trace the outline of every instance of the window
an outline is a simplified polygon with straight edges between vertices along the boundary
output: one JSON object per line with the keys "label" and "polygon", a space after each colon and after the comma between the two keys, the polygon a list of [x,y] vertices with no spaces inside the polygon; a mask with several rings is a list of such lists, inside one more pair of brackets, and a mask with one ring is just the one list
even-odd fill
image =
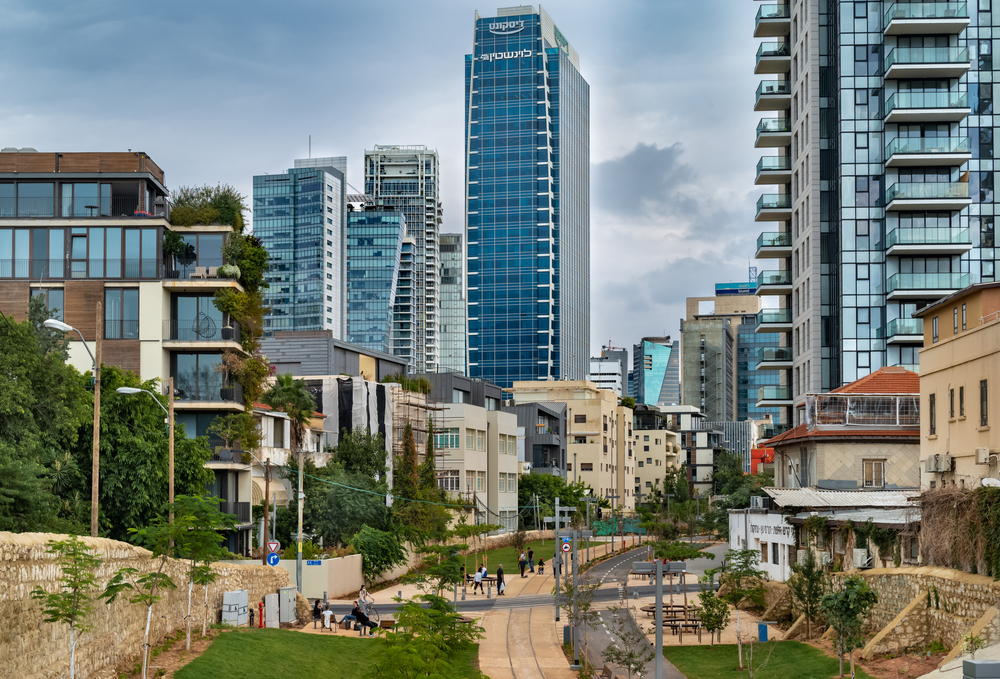
{"label": "window", "polygon": [[936,435],[936,394],[929,394],[928,399],[928,409],[929,431],[929,435]]}
{"label": "window", "polygon": [[647,458],[646,463],[648,465],[652,465],[653,463],[652,458]]}
{"label": "window", "polygon": [[965,407],[964,390],[964,386],[959,386],[959,417],[965,417]]}
{"label": "window", "polygon": [[456,449],[460,447],[460,429],[458,428],[435,430],[434,440],[435,448],[440,449],[445,449],[447,448]]}
{"label": "window", "polygon": [[584,436],[578,436],[574,437],[574,443],[580,444],[584,444],[587,443],[586,437]]}
{"label": "window", "polygon": [[643,446],[643,451],[645,452],[649,452],[650,448],[648,445],[644,445],[646,446]]}
{"label": "window", "polygon": [[953,334],[957,334],[958,330],[958,309],[956,306],[953,310]]}
{"label": "window", "polygon": [[913,561],[918,560],[919,556],[919,542],[917,537],[910,537],[908,544],[908,558]]}
{"label": "window", "polygon": [[453,389],[452,403],[459,404],[463,403],[467,403],[467,395],[464,391],[457,389]]}
{"label": "window", "polygon": [[465,445],[466,449],[471,450],[475,450],[475,430],[471,429],[466,429],[466,441]]}
{"label": "window", "polygon": [[644,441],[647,442],[650,440],[650,437],[647,435],[646,434],[643,438]]}
{"label": "window", "polygon": [[223,398],[223,392],[226,388],[223,373],[218,369],[222,367],[222,355],[218,353],[210,354],[184,353],[174,353],[171,359],[176,397],[186,401],[211,401],[232,400],[236,398],[235,394],[226,393],[230,398]]}
{"label": "window", "polygon": [[761,552],[761,563],[768,563],[768,543],[764,542],[760,542]]}
{"label": "window", "polygon": [[486,484],[486,471],[478,471],[476,478],[476,485],[477,491],[484,491]]}
{"label": "window", "polygon": [[476,449],[480,451],[485,451],[485,432],[477,429],[476,445]]}
{"label": "window", "polygon": [[104,339],[139,339],[138,327],[139,321],[138,317],[139,295],[138,289],[105,289],[105,298]]}
{"label": "window", "polygon": [[63,320],[64,298],[64,290],[61,288],[31,289],[31,297],[42,297],[46,308],[51,314],[51,316],[59,320]]}
{"label": "window", "polygon": [[988,391],[987,380],[980,380],[980,426],[984,427],[988,426]]}
{"label": "window", "polygon": [[962,329],[964,332],[967,328],[967,311],[966,304],[962,304]]}
{"label": "window", "polygon": [[779,549],[780,547],[778,543],[771,543],[772,551],[772,563],[779,564],[780,557],[779,556]]}
{"label": "window", "polygon": [[834,551],[840,554],[844,554],[845,550],[845,542],[843,533],[841,531],[837,531],[834,535]]}
{"label": "window", "polygon": [[955,418],[955,389],[949,389],[949,418],[951,419]]}
{"label": "window", "polygon": [[460,489],[460,472],[457,470],[447,470],[443,472],[438,472],[438,484],[439,488],[445,491],[458,492]]}
{"label": "window", "polygon": [[644,466],[644,462],[640,460],[638,462],[638,467],[642,467]]}
{"label": "window", "polygon": [[271,419],[273,424],[272,427],[272,446],[276,448],[285,448],[284,444],[285,438],[284,434],[285,430],[285,419],[276,417]]}
{"label": "window", "polygon": [[936,343],[939,338],[939,317],[935,316],[932,320],[932,343]]}
{"label": "window", "polygon": [[884,487],[884,461],[866,460],[863,461],[864,473],[864,488],[880,488]]}
{"label": "window", "polygon": [[593,463],[580,463],[580,471],[593,471]]}
{"label": "window", "polygon": [[578,415],[574,415],[574,423],[578,424],[585,423],[586,423],[586,414],[581,415],[577,414]]}

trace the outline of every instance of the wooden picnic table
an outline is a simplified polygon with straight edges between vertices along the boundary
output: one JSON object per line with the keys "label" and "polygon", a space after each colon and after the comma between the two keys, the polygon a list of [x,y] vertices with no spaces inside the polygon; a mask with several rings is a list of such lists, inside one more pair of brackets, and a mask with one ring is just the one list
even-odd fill
{"label": "wooden picnic table", "polygon": [[701,622],[692,620],[671,620],[669,621],[665,621],[663,625],[665,627],[669,627],[675,636],[681,628],[691,628],[695,630],[699,629],[701,626]]}
{"label": "wooden picnic table", "polygon": [[[699,609],[690,606],[686,608],[682,605],[678,604],[672,604],[664,603],[662,606],[665,613],[670,612],[685,611],[683,610],[696,611]],[[640,610],[650,615],[655,614],[655,604],[651,604],[640,607]]]}

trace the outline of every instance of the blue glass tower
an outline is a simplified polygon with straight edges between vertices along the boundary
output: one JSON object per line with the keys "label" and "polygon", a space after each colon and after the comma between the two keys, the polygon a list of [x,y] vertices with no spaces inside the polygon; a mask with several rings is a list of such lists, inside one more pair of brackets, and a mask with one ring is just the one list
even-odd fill
{"label": "blue glass tower", "polygon": [[465,56],[467,171],[466,212],[469,330],[469,376],[490,379],[505,388],[517,380],[585,379],[588,370],[590,325],[589,188],[589,86],[579,72],[579,56],[544,11],[525,6],[498,10],[496,18],[475,17],[474,53]]}
{"label": "blue glass tower", "polygon": [[392,349],[391,336],[393,307],[399,276],[402,245],[406,227],[405,217],[398,211],[369,209],[349,211],[347,215],[346,257],[347,263],[347,286],[346,341],[376,351],[390,354]]}

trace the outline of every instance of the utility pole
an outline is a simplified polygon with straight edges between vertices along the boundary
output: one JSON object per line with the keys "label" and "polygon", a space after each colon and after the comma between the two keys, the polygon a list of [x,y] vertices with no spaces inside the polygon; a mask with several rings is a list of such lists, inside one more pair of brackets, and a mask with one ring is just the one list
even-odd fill
{"label": "utility pole", "polygon": [[298,507],[297,555],[296,566],[297,588],[299,593],[303,592],[302,573],[303,517],[303,504],[304,500],[303,483],[303,461],[302,442],[297,440],[298,446]]}
{"label": "utility pole", "polygon": [[[593,498],[588,496],[583,498],[583,500],[587,505],[587,522],[586,526],[587,530],[591,530],[590,515],[590,504],[593,502],[599,502],[599,498]],[[586,561],[588,564],[590,559],[589,550],[589,537],[588,539],[587,544],[587,550]]]}
{"label": "utility pole", "polygon": [[554,542],[556,549],[554,553],[553,566],[555,582],[555,589],[556,595],[555,600],[556,622],[560,622],[559,589],[559,577],[560,543],[559,539],[560,523],[560,498],[556,496],[554,505],[555,533],[555,538]]}
{"label": "utility pole", "polygon": [[173,523],[174,515],[172,507],[175,495],[174,468],[174,452],[175,448],[174,443],[174,379],[171,375],[168,380],[168,427],[169,451],[168,455],[169,459],[169,481],[168,485],[169,501],[171,508],[169,515],[169,523]]}
{"label": "utility pole", "polygon": [[656,574],[655,597],[655,616],[654,620],[655,632],[655,646],[654,650],[655,664],[654,675],[655,679],[663,679],[663,655],[662,651],[663,645],[663,565],[662,560],[657,559],[655,565]]}
{"label": "utility pole", "polygon": [[[577,602],[578,572],[577,530],[572,530],[572,555],[573,577],[573,593],[574,597],[573,606],[573,615],[574,621],[578,620],[578,609]],[[571,669],[580,669],[579,654],[579,632],[578,625],[574,624],[572,638],[574,649],[574,665]]]}
{"label": "utility pole", "polygon": [[96,311],[96,334],[95,338],[96,352],[94,375],[94,416],[92,466],[92,481],[91,537],[98,537],[99,491],[99,464],[100,442],[100,382],[102,351],[103,321],[102,303],[98,300]]}
{"label": "utility pole", "polygon": [[[614,546],[615,542],[614,538],[617,531],[617,518],[615,514],[615,500],[621,496],[616,492],[606,494],[605,497],[611,501],[612,522],[611,538],[612,536],[611,548],[612,554],[615,550]],[[624,548],[624,540],[623,542],[623,550]]]}
{"label": "utility pole", "polygon": [[[268,530],[269,524],[269,513],[268,509],[269,495],[270,467],[271,461],[268,457],[265,467],[265,485],[264,508],[264,517],[262,541],[262,547],[265,546],[269,536]],[[262,565],[266,565],[267,553],[267,549],[262,548]]]}

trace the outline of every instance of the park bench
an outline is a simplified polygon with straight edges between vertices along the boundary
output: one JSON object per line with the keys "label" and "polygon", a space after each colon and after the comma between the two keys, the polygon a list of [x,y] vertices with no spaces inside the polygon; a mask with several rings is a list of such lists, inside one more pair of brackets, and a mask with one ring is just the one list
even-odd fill
{"label": "park bench", "polygon": [[386,619],[384,618],[379,621],[380,628],[388,630],[394,628],[396,620],[392,619]]}
{"label": "park bench", "polygon": [[593,675],[595,679],[613,679],[613,671],[609,665],[605,664],[602,669],[600,673],[595,671]]}
{"label": "park bench", "polygon": [[635,563],[630,574],[636,579],[647,579],[652,575],[654,571],[652,563]]}

